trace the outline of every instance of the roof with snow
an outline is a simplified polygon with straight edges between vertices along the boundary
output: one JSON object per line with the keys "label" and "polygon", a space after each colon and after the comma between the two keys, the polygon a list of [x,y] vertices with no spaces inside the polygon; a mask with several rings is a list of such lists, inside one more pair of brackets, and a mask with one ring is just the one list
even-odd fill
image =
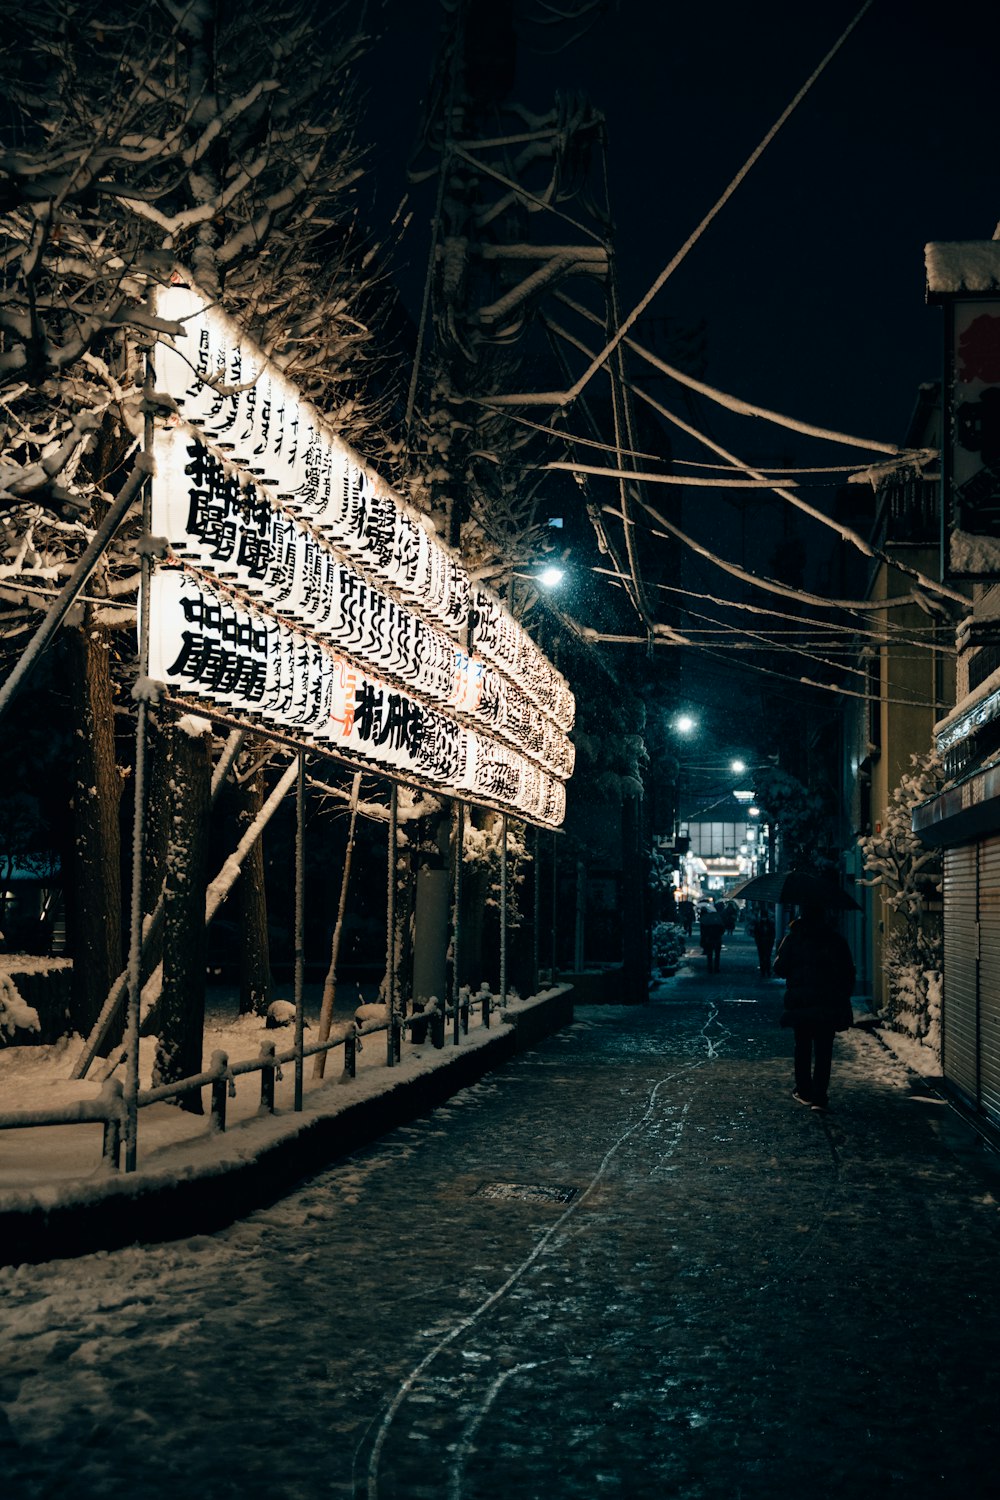
{"label": "roof with snow", "polygon": [[938,296],[964,292],[971,293],[1000,292],[1000,240],[963,242],[933,242],[925,245],[925,260],[928,294]]}

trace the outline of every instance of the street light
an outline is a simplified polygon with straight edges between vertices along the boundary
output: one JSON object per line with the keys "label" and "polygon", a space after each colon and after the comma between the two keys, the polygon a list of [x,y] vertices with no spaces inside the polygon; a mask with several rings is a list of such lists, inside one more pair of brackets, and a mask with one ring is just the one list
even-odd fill
{"label": "street light", "polygon": [[686,713],[682,713],[676,718],[674,726],[679,733],[687,735],[693,732],[697,727],[697,721],[690,715]]}
{"label": "street light", "polygon": [[732,761],[730,768],[733,773],[738,774],[742,774],[746,769],[746,763],[741,759],[737,758]]}
{"label": "street light", "polygon": [[547,588],[555,587],[561,582],[565,575],[564,570],[556,566],[551,565],[545,567],[537,576],[537,581]]}

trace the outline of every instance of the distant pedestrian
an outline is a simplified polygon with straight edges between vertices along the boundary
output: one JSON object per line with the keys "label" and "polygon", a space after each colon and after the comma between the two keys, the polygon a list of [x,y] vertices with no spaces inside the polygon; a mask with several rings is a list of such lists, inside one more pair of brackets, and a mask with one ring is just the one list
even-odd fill
{"label": "distant pedestrian", "polygon": [[792,1097],[818,1111],[826,1111],[835,1032],[848,1029],[854,1023],[851,999],[856,971],[849,947],[843,937],[826,924],[823,907],[803,905],[780,945],[773,964],[773,972],[786,980],[785,1008],[780,1023],[794,1030],[794,1064],[795,1086]]}
{"label": "distant pedestrian", "polygon": [[707,958],[709,972],[719,972],[723,934],[725,930],[725,916],[718,903],[702,907],[699,917],[701,946]]}
{"label": "distant pedestrian", "polygon": [[677,904],[677,918],[681,925],[686,937],[690,938],[692,934],[695,912],[694,903],[688,898],[682,898]]}
{"label": "distant pedestrian", "polygon": [[762,905],[757,910],[751,921],[750,931],[757,949],[760,976],[764,978],[772,976],[772,953],[776,931],[774,919],[768,906]]}

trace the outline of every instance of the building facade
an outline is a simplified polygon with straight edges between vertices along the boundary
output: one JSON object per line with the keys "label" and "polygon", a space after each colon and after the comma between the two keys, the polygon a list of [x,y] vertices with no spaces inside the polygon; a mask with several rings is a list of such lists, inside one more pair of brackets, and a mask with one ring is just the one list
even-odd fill
{"label": "building facade", "polygon": [[[955,645],[951,610],[933,609],[914,587],[914,571],[935,579],[940,576],[940,487],[938,473],[889,472],[877,485],[875,518],[869,539],[878,554],[869,570],[865,597],[873,603],[863,634],[856,636],[857,656],[852,694],[844,718],[845,807],[848,825],[844,856],[845,876],[862,910],[847,917],[846,928],[858,971],[857,993],[878,1013],[885,1013],[889,999],[886,971],[887,948],[903,922],[885,901],[881,887],[870,885],[858,839],[882,833],[895,791],[912,767],[911,756],[924,754],[932,747],[935,722],[953,705],[955,689]],[[940,387],[921,386],[904,445],[912,450],[940,447]]]}
{"label": "building facade", "polygon": [[944,516],[942,554],[947,577],[967,580],[972,608],[959,627],[955,706],[938,720],[934,732],[946,778],[941,792],[915,809],[912,826],[925,844],[943,851],[944,976],[942,1006],[942,1071],[948,1084],[975,1110],[1000,1125],[1000,573],[1000,241],[927,246],[928,299],[943,303],[946,332],[943,464]]}

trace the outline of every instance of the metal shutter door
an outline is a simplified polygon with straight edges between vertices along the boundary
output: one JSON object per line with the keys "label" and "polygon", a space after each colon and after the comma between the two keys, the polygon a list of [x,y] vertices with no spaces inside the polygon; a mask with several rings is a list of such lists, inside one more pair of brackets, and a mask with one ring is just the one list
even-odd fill
{"label": "metal shutter door", "polygon": [[944,849],[944,964],[942,1018],[942,1069],[945,1078],[978,1104],[978,929],[978,846],[973,844]]}
{"label": "metal shutter door", "polygon": [[979,905],[980,939],[979,994],[980,1020],[980,1104],[985,1113],[1000,1123],[1000,837],[991,837],[979,845]]}

